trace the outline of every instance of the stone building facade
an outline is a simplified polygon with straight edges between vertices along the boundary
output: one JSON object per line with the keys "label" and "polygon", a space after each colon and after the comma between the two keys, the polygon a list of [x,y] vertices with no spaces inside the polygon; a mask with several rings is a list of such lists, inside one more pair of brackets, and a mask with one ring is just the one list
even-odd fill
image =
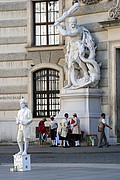
{"label": "stone building facade", "polygon": [[[19,108],[19,101],[22,96],[26,98],[28,102],[28,107],[33,111],[33,121],[31,129],[31,139],[33,142],[36,138],[35,129],[41,117],[34,115],[34,81],[33,74],[42,69],[52,69],[59,72],[59,89],[60,91],[66,82],[66,79],[64,69],[65,53],[64,55],[66,38],[65,40],[60,34],[59,39],[59,45],[55,46],[51,45],[43,46],[35,46],[34,41],[34,15],[33,6],[35,2],[42,2],[42,0],[0,0],[0,141],[16,141],[16,134],[17,130],[15,122],[15,117]],[[119,5],[119,1],[114,0],[92,1],[87,0],[82,2],[82,0],[80,1],[80,8],[72,15],[78,17],[78,22],[90,31],[94,39],[97,46],[96,55],[96,60],[98,63],[102,62],[101,71],[101,79],[97,87],[102,91],[101,106],[102,111],[106,113],[108,122],[113,128],[109,135],[109,140],[113,143],[120,142],[120,104],[119,106],[120,94],[119,90],[120,84],[119,79],[120,75],[119,71],[120,67],[119,58],[120,60],[120,34]],[[59,14],[62,14],[65,10],[72,6],[72,0],[59,0]]]}

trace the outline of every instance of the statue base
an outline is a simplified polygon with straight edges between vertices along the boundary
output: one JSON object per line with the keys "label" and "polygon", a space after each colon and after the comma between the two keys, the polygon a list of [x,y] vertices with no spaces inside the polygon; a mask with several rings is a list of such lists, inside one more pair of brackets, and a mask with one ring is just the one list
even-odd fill
{"label": "statue base", "polygon": [[31,163],[30,158],[30,154],[26,154],[28,155],[13,155],[14,159],[14,170],[17,171],[27,171],[31,170]]}
{"label": "statue base", "polygon": [[102,94],[100,90],[98,89],[87,88],[83,88],[81,89],[73,90],[67,89],[63,89],[60,96],[61,105],[61,109],[59,114],[57,114],[56,118],[59,122],[60,121],[64,118],[64,113],[68,113],[69,114],[69,118],[72,118],[73,113],[77,113],[78,117],[80,118],[80,122],[81,130],[85,132],[85,134],[97,134],[98,119],[100,118],[101,114],[101,106],[100,99]]}

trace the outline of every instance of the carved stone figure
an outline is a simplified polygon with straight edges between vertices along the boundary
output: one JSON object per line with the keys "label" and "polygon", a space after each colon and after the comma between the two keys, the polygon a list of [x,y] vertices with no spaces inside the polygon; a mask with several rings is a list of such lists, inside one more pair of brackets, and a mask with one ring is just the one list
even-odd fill
{"label": "carved stone figure", "polygon": [[81,2],[88,5],[100,3],[99,2],[103,0],[80,0],[80,2]]}
{"label": "carved stone figure", "polygon": [[[29,110],[27,106],[27,102],[23,97],[20,101],[20,108],[21,108],[18,112],[18,114],[16,118],[16,124],[18,125],[18,129],[17,140],[20,151],[16,154],[21,155],[26,155],[27,153],[29,143],[30,135],[30,125],[32,122],[32,114],[30,108]],[[23,149],[23,141],[24,143],[24,152]]]}
{"label": "carved stone figure", "polygon": [[108,13],[109,13],[109,19],[113,20],[114,19],[120,19],[120,0],[117,0],[116,6],[111,8]]}
{"label": "carved stone figure", "polygon": [[61,24],[62,21],[69,15],[79,8],[79,3],[75,3],[71,8],[64,12],[62,16],[55,22],[55,24],[59,30],[62,35],[68,37],[66,52],[65,57],[66,64],[67,66],[68,82],[67,86],[63,87],[66,88],[75,89],[85,87],[95,87],[98,83],[100,79],[100,64],[98,64],[95,60],[95,49],[96,49],[94,41],[89,31],[84,27],[77,24],[77,18],[75,17],[70,17],[69,20],[69,24],[64,28]]}

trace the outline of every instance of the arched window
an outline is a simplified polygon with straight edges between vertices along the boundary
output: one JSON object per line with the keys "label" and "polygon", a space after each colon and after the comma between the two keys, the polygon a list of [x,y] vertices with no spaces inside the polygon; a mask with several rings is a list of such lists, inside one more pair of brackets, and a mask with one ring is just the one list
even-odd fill
{"label": "arched window", "polygon": [[33,117],[48,117],[51,115],[55,115],[59,113],[60,107],[60,98],[59,81],[59,71],[52,69],[41,69],[33,73]]}

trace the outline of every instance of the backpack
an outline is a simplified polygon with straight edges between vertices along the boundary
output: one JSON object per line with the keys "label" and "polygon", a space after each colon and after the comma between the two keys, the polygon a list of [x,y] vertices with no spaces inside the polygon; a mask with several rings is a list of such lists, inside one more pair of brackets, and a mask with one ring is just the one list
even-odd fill
{"label": "backpack", "polygon": [[101,132],[103,130],[104,126],[104,125],[101,120],[100,118],[98,121],[98,132]]}
{"label": "backpack", "polygon": [[39,131],[41,133],[45,133],[46,129],[43,121],[42,120],[39,124],[38,132]]}

